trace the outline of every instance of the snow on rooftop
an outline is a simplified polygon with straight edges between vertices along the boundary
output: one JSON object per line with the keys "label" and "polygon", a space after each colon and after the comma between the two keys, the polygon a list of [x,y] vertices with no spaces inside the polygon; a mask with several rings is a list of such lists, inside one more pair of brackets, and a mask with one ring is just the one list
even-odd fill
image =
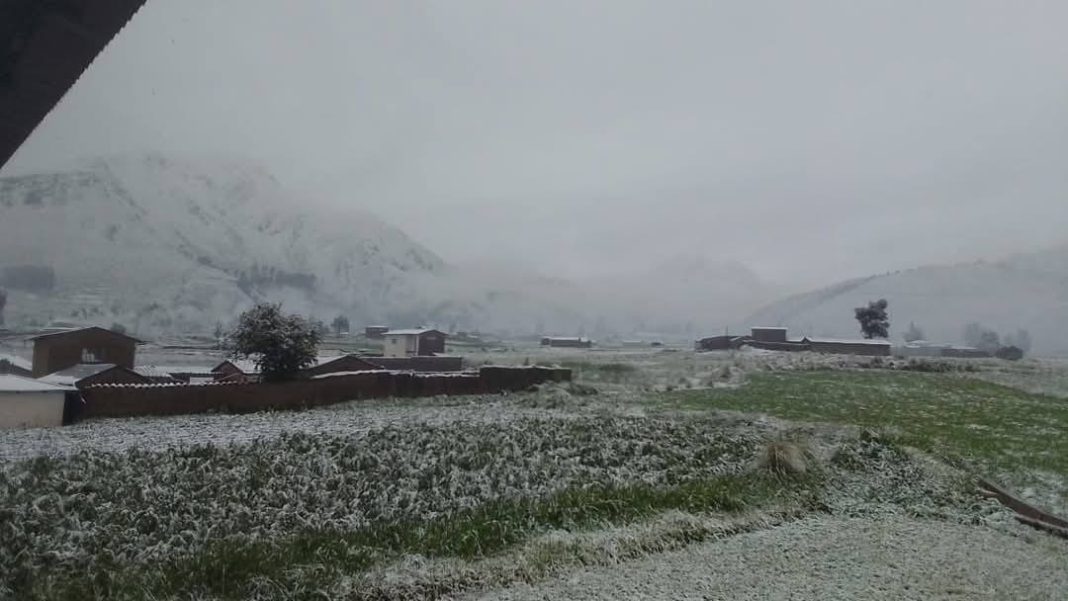
{"label": "snow on rooftop", "polygon": [[17,393],[28,392],[63,392],[71,390],[67,387],[55,385],[41,381],[10,374],[0,375],[0,392],[13,392]]}
{"label": "snow on rooftop", "polygon": [[7,362],[16,367],[27,370],[32,370],[32,362],[28,360],[15,355],[0,353],[0,362]]}
{"label": "snow on rooftop", "polygon": [[823,343],[848,344],[890,345],[891,343],[887,340],[863,339],[846,339],[836,338],[814,337],[806,337],[802,339],[802,341],[806,340],[810,342]]}
{"label": "snow on rooftop", "polygon": [[430,332],[438,331],[429,327],[424,329],[406,329],[390,330],[384,333],[386,335],[419,335]]}

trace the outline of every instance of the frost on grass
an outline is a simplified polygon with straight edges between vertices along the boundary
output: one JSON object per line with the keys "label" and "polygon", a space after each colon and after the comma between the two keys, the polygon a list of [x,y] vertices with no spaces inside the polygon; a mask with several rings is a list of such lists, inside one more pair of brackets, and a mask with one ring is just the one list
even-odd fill
{"label": "frost on grass", "polygon": [[600,417],[561,419],[532,418],[501,423],[463,423],[390,426],[355,437],[294,433],[241,445],[174,448],[157,452],[135,449],[119,453],[91,451],[67,457],[42,457],[4,464],[0,470],[0,507],[4,507],[0,530],[0,573],[92,567],[95,563],[146,563],[225,539],[270,539],[301,531],[355,529],[373,522],[429,519],[498,499],[540,497],[569,488],[608,487],[637,483],[665,485],[744,470],[762,439],[758,430],[717,427],[716,421]]}

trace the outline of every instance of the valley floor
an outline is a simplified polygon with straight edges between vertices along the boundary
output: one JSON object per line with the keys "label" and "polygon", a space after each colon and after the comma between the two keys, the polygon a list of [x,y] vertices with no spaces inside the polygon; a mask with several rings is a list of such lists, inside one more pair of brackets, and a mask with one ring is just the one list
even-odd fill
{"label": "valley floor", "polygon": [[[524,394],[353,403],[303,412],[102,420],[60,429],[0,433],[0,598],[25,599],[563,599],[772,599],[978,599],[1001,598],[1060,599],[1068,588],[1068,542],[1022,527],[1000,505],[975,493],[975,475],[997,478],[1044,508],[1068,514],[1067,390],[1060,364],[883,360],[769,353],[604,352],[522,349],[467,357],[470,363],[558,363],[576,370],[576,382]],[[1016,379],[1050,395],[998,384]]]}

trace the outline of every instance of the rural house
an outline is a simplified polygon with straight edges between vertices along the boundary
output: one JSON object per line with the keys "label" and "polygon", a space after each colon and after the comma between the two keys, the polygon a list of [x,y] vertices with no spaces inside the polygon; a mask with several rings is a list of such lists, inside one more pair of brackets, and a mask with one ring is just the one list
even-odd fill
{"label": "rural house", "polygon": [[346,373],[366,371],[372,371],[384,369],[381,366],[354,355],[344,355],[336,358],[324,358],[320,359],[317,365],[307,368],[302,373],[307,377],[313,377],[326,374]]}
{"label": "rural house", "polygon": [[556,348],[590,348],[594,345],[591,339],[580,337],[543,337],[541,340],[541,345]]}
{"label": "rural house", "polygon": [[61,426],[63,422],[64,409],[66,394],[71,390],[66,387],[58,386],[25,377],[9,374],[0,375],[0,430],[7,429]]}
{"label": "rural house", "polygon": [[242,382],[257,381],[261,372],[254,361],[245,359],[226,359],[209,370],[213,375],[215,381]]}
{"label": "rural house", "polygon": [[141,342],[132,337],[99,327],[89,327],[74,330],[45,334],[34,337],[33,366],[33,376],[37,378],[82,364],[110,364],[132,369],[135,362],[136,345]]}
{"label": "rural house", "polygon": [[384,356],[388,358],[397,357],[422,356],[431,356],[445,352],[446,333],[433,329],[407,329],[405,330],[391,330],[385,333]]}
{"label": "rural house", "polygon": [[381,326],[373,325],[371,326],[366,326],[364,332],[366,338],[373,339],[382,339],[389,330],[389,326]]}
{"label": "rural house", "polygon": [[111,364],[81,364],[56,372],[40,378],[40,382],[61,386],[71,386],[81,390],[88,386],[99,384],[145,384],[154,383],[151,379],[123,366]]}

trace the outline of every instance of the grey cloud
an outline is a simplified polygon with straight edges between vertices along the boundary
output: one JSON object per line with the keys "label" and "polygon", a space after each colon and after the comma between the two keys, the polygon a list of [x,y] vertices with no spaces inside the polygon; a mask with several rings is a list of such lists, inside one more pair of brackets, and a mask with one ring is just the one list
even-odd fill
{"label": "grey cloud", "polygon": [[312,191],[325,203],[355,203],[377,212],[452,261],[512,257],[535,263],[547,272],[580,275],[616,271],[629,264],[650,265],[683,253],[744,261],[769,278],[800,285],[934,261],[966,260],[1061,241],[1068,216],[1068,37],[1063,35],[1068,3],[953,0],[938,2],[639,2],[630,0],[515,2],[481,0],[422,2],[243,0],[153,0],[99,60],[8,168],[10,172],[46,169],[80,156],[145,151],[249,156],[267,163],[286,183]]}

